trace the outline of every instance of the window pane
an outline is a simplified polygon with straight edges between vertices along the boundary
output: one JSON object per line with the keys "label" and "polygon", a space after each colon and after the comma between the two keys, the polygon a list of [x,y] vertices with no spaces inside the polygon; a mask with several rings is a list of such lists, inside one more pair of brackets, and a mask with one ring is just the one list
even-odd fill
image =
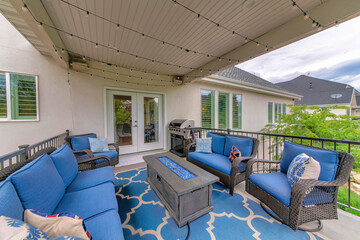
{"label": "window pane", "polygon": [[285,114],[286,114],[286,104],[283,104],[283,108],[282,113]]}
{"label": "window pane", "polygon": [[218,127],[221,129],[225,129],[229,128],[229,94],[227,93],[223,93],[219,92],[218,107]]}
{"label": "window pane", "polygon": [[236,129],[241,129],[242,127],[242,96],[237,94],[233,94],[233,128]]}
{"label": "window pane", "polygon": [[201,111],[202,127],[213,128],[214,128],[215,107],[214,101],[215,100],[214,95],[215,97],[214,91],[202,90],[201,91]]}
{"label": "window pane", "polygon": [[114,116],[115,142],[119,144],[119,146],[123,146],[132,145],[132,98],[131,96],[119,95],[114,95],[113,99],[114,109]]}
{"label": "window pane", "polygon": [[36,81],[34,76],[29,76],[14,74],[10,74],[11,96],[12,119],[16,120],[21,119],[36,119],[37,115],[36,100]]}
{"label": "window pane", "polygon": [[270,102],[268,104],[268,123],[273,123],[273,104],[274,103]]}
{"label": "window pane", "polygon": [[1,73],[0,74],[0,118],[6,118],[7,116],[7,106],[6,89],[6,75]]}

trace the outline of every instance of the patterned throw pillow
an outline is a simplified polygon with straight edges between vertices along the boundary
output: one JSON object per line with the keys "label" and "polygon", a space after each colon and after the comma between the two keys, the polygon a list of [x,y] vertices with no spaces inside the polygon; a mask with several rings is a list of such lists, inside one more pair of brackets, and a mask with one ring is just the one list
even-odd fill
{"label": "patterned throw pillow", "polygon": [[94,152],[104,152],[109,151],[108,143],[106,138],[89,138],[90,148],[91,151]]}
{"label": "patterned throw pillow", "polygon": [[197,138],[196,141],[196,152],[211,153],[212,153],[211,144],[212,146],[212,138]]}
{"label": "patterned throw pillow", "polygon": [[287,176],[288,180],[292,187],[294,183],[299,181],[302,179],[313,179],[318,180],[320,174],[320,170],[321,170],[319,162],[310,157],[304,153],[297,155],[292,161],[289,167],[287,172]]}
{"label": "patterned throw pillow", "polygon": [[232,146],[231,151],[229,156],[229,160],[232,162],[234,162],[232,161],[238,157],[241,157],[241,152],[234,146]]}
{"label": "patterned throw pillow", "polygon": [[42,240],[49,239],[46,233],[31,225],[23,222],[21,220],[9,218],[10,217],[0,216],[0,239],[33,239]]}
{"label": "patterned throw pillow", "polygon": [[91,239],[90,235],[86,228],[82,219],[76,215],[72,213],[63,213],[52,215],[47,215],[31,209],[27,209],[24,213],[24,218],[25,222],[37,227],[45,232],[49,237],[54,238],[63,236],[67,236],[76,237],[84,239]]}

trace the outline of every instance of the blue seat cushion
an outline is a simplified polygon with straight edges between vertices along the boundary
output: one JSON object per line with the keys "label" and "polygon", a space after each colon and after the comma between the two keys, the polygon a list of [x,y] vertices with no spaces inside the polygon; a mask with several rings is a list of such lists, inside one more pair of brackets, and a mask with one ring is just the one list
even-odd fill
{"label": "blue seat cushion", "polygon": [[103,184],[77,191],[66,193],[61,201],[54,211],[53,214],[64,212],[71,212],[75,214],[84,219],[86,219],[106,211],[113,209],[118,210],[117,200],[116,200],[114,184],[112,183],[103,183]]}
{"label": "blue seat cushion", "polygon": [[115,181],[114,173],[112,167],[108,166],[104,167],[91,170],[80,172],[79,172],[77,176],[71,184],[67,187],[66,192],[70,192],[77,191],[91,187],[93,187],[103,183],[111,182],[114,183]]}
{"label": "blue seat cushion", "polygon": [[50,156],[54,163],[56,168],[63,180],[65,187],[68,187],[70,184],[76,177],[78,173],[78,167],[77,160],[69,146],[65,144],[53,152]]}
{"label": "blue seat cushion", "polygon": [[[290,206],[291,198],[291,186],[287,179],[287,174],[280,172],[276,172],[272,173],[252,174],[249,176],[249,180],[277,199],[286,206]],[[304,197],[302,206],[321,204],[333,202],[333,198],[331,194],[326,194],[326,192],[318,188],[314,188],[310,194]]]}
{"label": "blue seat cushion", "polygon": [[[105,152],[102,152],[94,153],[95,158],[97,156],[103,155],[107,156],[111,159],[117,157],[118,153],[115,151],[109,151]],[[105,161],[105,159],[100,159],[95,161],[96,163],[100,163]]]}
{"label": "blue seat cushion", "polygon": [[64,183],[49,155],[43,153],[43,155],[29,163],[22,168],[11,175],[11,180],[18,194],[24,208],[25,209],[36,209],[36,210],[47,214],[51,214],[58,204],[63,196],[65,191]]}
{"label": "blue seat cushion", "polygon": [[94,240],[97,239],[111,239],[124,240],[124,237],[120,218],[118,213],[114,210],[110,210],[85,220],[85,224],[88,231],[91,235]]}
{"label": "blue seat cushion", "polygon": [[[229,175],[231,174],[231,170],[232,164],[229,159],[225,156],[221,154],[213,153],[189,152],[188,157],[207,165],[219,171]],[[238,172],[244,172],[246,169],[246,163],[241,162],[238,168]]]}
{"label": "blue seat cushion", "polygon": [[18,195],[13,185],[10,180],[6,180],[0,183],[0,216],[4,216],[9,217],[14,219],[23,220],[23,215],[24,209],[22,205]]}
{"label": "blue seat cushion", "polygon": [[212,147],[212,152],[219,154],[224,154],[225,140],[225,136],[219,135],[210,132],[206,134],[209,139],[211,136],[212,140],[212,144],[211,149]]}
{"label": "blue seat cushion", "polygon": [[287,179],[287,175],[281,172],[276,172],[272,173],[252,174],[248,177],[252,182],[277,199],[285,205],[290,206],[291,188],[290,184]]}
{"label": "blue seat cushion", "polygon": [[85,150],[90,150],[90,147],[89,138],[96,138],[96,134],[87,134],[89,135],[75,136],[71,137],[71,145],[74,151]]}
{"label": "blue seat cushion", "polygon": [[286,141],[285,140],[283,153],[280,161],[280,168],[282,172],[286,173],[288,170],[290,164],[295,157],[300,154],[304,153],[311,157],[320,163],[320,174],[318,179],[324,181],[331,181],[335,179],[336,174],[338,166],[338,154],[336,151],[328,150],[318,149],[297,144]]}
{"label": "blue seat cushion", "polygon": [[246,157],[251,156],[252,153],[253,141],[251,138],[246,138],[230,136],[226,136],[225,139],[225,144],[224,155],[226,156],[230,156],[230,153],[233,145],[234,146],[241,152],[241,156]]}

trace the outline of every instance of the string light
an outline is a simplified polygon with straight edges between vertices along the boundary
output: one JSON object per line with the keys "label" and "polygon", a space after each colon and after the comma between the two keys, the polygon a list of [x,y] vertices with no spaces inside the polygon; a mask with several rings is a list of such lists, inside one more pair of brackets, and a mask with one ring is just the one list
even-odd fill
{"label": "string light", "polygon": [[120,24],[117,24],[117,25],[116,29],[119,30],[120,28]]}
{"label": "string light", "polygon": [[235,32],[233,30],[232,36],[234,37],[235,36]]}
{"label": "string light", "polygon": [[38,25],[39,28],[42,28],[43,27],[43,23],[41,22],[39,22]]}
{"label": "string light", "polygon": [[25,12],[29,11],[28,10],[28,8],[26,4],[25,3],[22,7],[22,10]]}
{"label": "string light", "polygon": [[[47,27],[52,28],[56,30],[65,34],[67,34],[70,39],[74,37],[75,37],[81,40],[91,43],[95,45],[95,48],[98,48],[99,46],[113,50],[115,50],[115,54],[116,53],[118,49],[114,48],[113,46],[109,46],[95,42],[92,41],[80,36],[75,35],[64,30],[63,30],[51,25],[43,24],[47,26]],[[136,60],[140,58],[144,60],[150,61],[154,60],[154,62],[166,65],[167,66],[171,66],[180,68],[184,68],[192,70],[196,70],[196,68],[191,67],[187,66],[183,66],[175,64],[147,58],[145,57],[140,56],[121,50],[119,50],[119,52],[132,56],[136,57]],[[200,53],[208,57],[208,58],[211,57],[218,58],[220,62],[222,58],[223,57],[220,57],[208,54]],[[39,22],[30,10],[29,11],[31,14],[35,21]],[[231,61],[240,62],[240,60],[236,59],[231,59]],[[199,54],[199,52],[191,50],[188,51],[192,51],[195,54]],[[247,40],[254,41],[246,37],[244,38]],[[168,42],[162,41],[162,43],[169,44]],[[181,51],[184,48],[180,47]],[[75,7],[77,6],[75,5],[70,5]],[[258,43],[260,46],[260,42],[255,42]],[[210,70],[212,69],[204,69],[206,70]],[[68,4],[70,3],[66,2],[64,2]],[[95,16],[92,12],[91,14]],[[235,33],[238,35],[240,34]]]}
{"label": "string light", "polygon": [[[317,27],[317,30],[320,31],[323,29],[323,26],[317,21],[308,14],[293,0],[291,0],[292,2],[293,8],[296,9],[296,8],[300,10],[303,14],[304,16],[304,20],[307,20],[308,19],[312,20],[312,26],[313,28]],[[338,21],[335,22],[335,23],[336,24]]]}
{"label": "string light", "polygon": [[84,60],[86,60],[86,57],[84,56],[81,58]]}
{"label": "string light", "polygon": [[118,49],[116,54],[119,55],[120,51]]}
{"label": "string light", "polygon": [[177,1],[175,0],[173,0],[174,4],[174,6],[177,6]]}
{"label": "string light", "polygon": [[86,11],[86,17],[89,17],[89,11]]}
{"label": "string light", "polygon": [[260,46],[259,42],[256,42],[256,46]]}
{"label": "string light", "polygon": [[141,36],[142,40],[143,39],[145,38],[145,34],[143,33]]}
{"label": "string light", "polygon": [[64,53],[65,51],[65,49],[63,47],[61,50],[61,53]]}
{"label": "string light", "polygon": [[198,22],[200,19],[200,14],[198,14],[196,19],[197,19]]}
{"label": "string light", "polygon": [[[97,14],[80,7],[69,2],[64,0],[60,0],[61,2],[79,10],[84,12],[88,12],[93,16],[102,19],[102,20],[110,23],[116,25],[117,29],[121,27],[126,29],[127,30],[134,32],[142,36],[143,33],[140,32],[136,30],[130,28],[124,25],[121,25],[118,23],[113,22],[113,21],[102,16],[97,15]],[[247,39],[249,39],[247,40],[255,43],[257,41],[248,38],[244,36],[217,23],[216,23],[210,19],[205,16],[200,15],[200,13],[197,13],[193,10],[176,1],[173,0],[175,4],[175,2],[180,6],[191,12],[195,14],[199,19],[202,18],[214,24],[219,28],[221,27],[222,28],[230,32],[230,33],[234,32],[236,33],[234,34]],[[178,48],[181,50],[185,47],[180,46],[148,35],[144,34],[144,37],[146,37],[159,42],[161,44],[164,42],[169,46],[173,47]],[[195,51],[199,54],[205,56],[209,55],[212,57],[217,58],[218,56],[198,51]],[[259,44],[264,46],[266,45],[264,44]],[[237,61],[236,59],[232,59],[232,60]],[[195,50],[190,50],[193,51]]]}
{"label": "string light", "polygon": [[304,13],[304,20],[305,20],[309,19],[309,15],[306,13]]}
{"label": "string light", "polygon": [[294,11],[297,7],[296,3],[293,1],[292,0],[293,4],[293,9]]}
{"label": "string light", "polygon": [[245,44],[246,43],[248,42],[248,38],[246,37],[244,40]]}

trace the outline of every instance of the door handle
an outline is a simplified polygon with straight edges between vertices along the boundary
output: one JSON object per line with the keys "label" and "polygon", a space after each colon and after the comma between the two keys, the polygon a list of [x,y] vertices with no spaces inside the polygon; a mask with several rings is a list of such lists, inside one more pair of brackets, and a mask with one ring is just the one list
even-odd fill
{"label": "door handle", "polygon": [[137,127],[137,125],[132,126],[135,127]]}

